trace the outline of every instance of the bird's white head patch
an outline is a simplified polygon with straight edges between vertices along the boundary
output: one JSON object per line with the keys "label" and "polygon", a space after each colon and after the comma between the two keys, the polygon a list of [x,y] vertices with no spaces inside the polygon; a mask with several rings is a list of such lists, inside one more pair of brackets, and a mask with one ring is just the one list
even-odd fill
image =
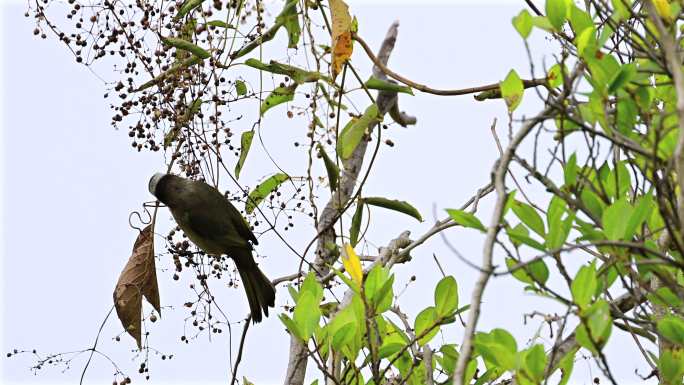
{"label": "bird's white head patch", "polygon": [[156,195],[155,193],[158,182],[167,174],[163,173],[158,172],[153,175],[150,180],[148,186],[149,191],[152,195]]}

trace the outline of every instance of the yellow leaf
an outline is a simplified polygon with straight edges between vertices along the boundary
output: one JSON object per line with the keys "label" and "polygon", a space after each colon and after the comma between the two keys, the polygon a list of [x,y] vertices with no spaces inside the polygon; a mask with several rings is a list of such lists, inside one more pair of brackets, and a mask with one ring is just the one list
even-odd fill
{"label": "yellow leaf", "polygon": [[345,244],[345,252],[342,256],[342,261],[344,266],[346,270],[349,274],[352,279],[360,286],[363,280],[363,274],[361,265],[360,260],[358,256],[355,252],[353,248],[350,244]]}
{"label": "yellow leaf", "polygon": [[670,5],[668,0],[653,0],[654,4],[659,15],[662,18],[669,23],[673,22],[673,17],[672,17]]}
{"label": "yellow leaf", "polygon": [[333,81],[341,71],[343,64],[351,57],[353,48],[352,41],[352,19],[349,13],[347,4],[342,0],[330,0],[329,3],[331,12],[332,24],[332,57],[331,70]]}

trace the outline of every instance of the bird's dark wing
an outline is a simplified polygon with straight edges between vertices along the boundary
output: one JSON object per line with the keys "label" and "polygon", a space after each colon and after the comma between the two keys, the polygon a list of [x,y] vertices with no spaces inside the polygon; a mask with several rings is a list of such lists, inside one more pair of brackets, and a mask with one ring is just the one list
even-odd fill
{"label": "bird's dark wing", "polygon": [[239,211],[232,205],[228,199],[215,188],[203,182],[196,182],[198,189],[204,189],[202,196],[211,196],[215,197],[215,200],[221,202],[220,206],[217,209],[216,215],[225,217],[229,219],[234,231],[244,239],[250,241],[257,246],[258,241],[253,233],[250,229],[248,224]]}

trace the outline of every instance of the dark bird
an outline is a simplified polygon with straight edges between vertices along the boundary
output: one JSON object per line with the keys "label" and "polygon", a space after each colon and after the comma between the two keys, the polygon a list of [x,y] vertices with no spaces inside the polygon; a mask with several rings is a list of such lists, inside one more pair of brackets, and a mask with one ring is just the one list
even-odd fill
{"label": "dark bird", "polygon": [[156,198],[167,206],[178,225],[195,245],[208,254],[213,255],[225,254],[233,259],[242,280],[250,307],[253,322],[260,322],[263,314],[268,317],[268,307],[274,307],[275,290],[271,282],[259,269],[252,255],[252,246],[259,243],[239,211],[218,190],[204,182],[191,180],[170,174],[157,173],[149,180],[149,190]]}

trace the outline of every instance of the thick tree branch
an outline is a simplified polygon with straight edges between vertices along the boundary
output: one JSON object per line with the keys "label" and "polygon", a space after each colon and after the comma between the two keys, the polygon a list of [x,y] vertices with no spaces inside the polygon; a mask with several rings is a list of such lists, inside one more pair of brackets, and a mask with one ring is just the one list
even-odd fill
{"label": "thick tree branch", "polygon": [[518,146],[537,124],[546,120],[553,109],[551,106],[547,106],[542,112],[533,118],[526,121],[513,138],[496,165],[493,177],[494,188],[497,194],[497,199],[486,237],[482,260],[481,272],[473,290],[467,322],[462,344],[453,379],[455,385],[464,385],[465,370],[470,359],[473,348],[473,339],[480,312],[482,297],[488,281],[493,271],[492,259],[494,246],[500,226],[500,222],[507,197],[505,186],[505,177],[508,171],[508,167],[514,156]]}
{"label": "thick tree branch", "polygon": [[[351,157],[343,162],[343,170],[337,189],[321,213],[317,230],[318,238],[314,267],[320,279],[329,272],[329,267],[335,260],[336,256],[328,251],[327,245],[335,244],[336,236],[334,225],[340,217],[341,211],[348,205],[360,174],[368,143],[364,139],[356,148]],[[292,335],[291,340],[287,372],[284,383],[286,385],[303,385],[306,371],[308,348]],[[398,22],[394,22],[390,27],[382,44],[378,54],[386,63],[392,51],[398,32]],[[379,91],[376,103],[381,117],[386,114],[397,104],[397,97],[396,92]],[[373,73],[380,73],[380,69],[374,68]],[[369,131],[373,130],[377,124],[369,127]]]}

